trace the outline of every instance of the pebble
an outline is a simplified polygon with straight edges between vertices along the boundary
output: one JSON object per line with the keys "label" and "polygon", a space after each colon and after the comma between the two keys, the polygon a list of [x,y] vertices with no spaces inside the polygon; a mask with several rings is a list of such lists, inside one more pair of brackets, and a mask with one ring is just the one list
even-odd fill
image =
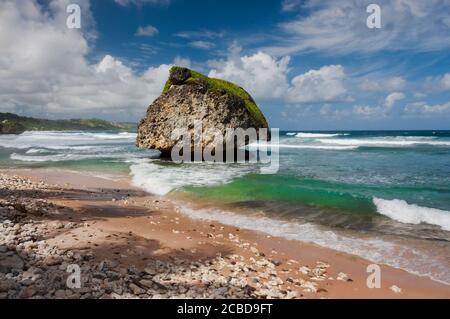
{"label": "pebble", "polygon": [[[89,229],[88,219],[83,218],[82,222],[40,221],[35,216],[57,216],[65,207],[60,207],[40,198],[24,197],[17,198],[7,195],[18,190],[36,190],[47,189],[52,186],[42,183],[34,183],[24,178],[0,174],[0,190],[6,194],[0,201],[0,298],[114,298],[238,298],[298,298],[297,292],[285,288],[292,283],[306,292],[322,292],[315,282],[289,277],[285,280],[281,278],[289,275],[289,269],[276,270],[283,263],[279,260],[267,259],[255,246],[241,240],[237,234],[225,233],[231,244],[250,250],[254,255],[249,258],[234,253],[223,257],[219,254],[214,258],[189,262],[171,255],[172,251],[164,248],[155,251],[155,255],[171,256],[169,260],[150,260],[144,268],[127,267],[114,260],[97,260],[94,251],[75,251],[58,248],[57,244],[51,243],[46,240],[50,231],[69,232],[73,229]],[[80,266],[82,278],[81,288],[68,289],[66,282],[68,265],[76,263]],[[305,266],[299,268],[299,272],[320,278],[326,272],[327,264],[318,262],[313,270]],[[210,223],[210,233],[202,233],[205,237],[213,239],[222,238],[224,234],[217,234],[218,229],[223,232],[223,228]],[[118,250],[112,259],[128,255],[128,252]],[[194,254],[201,250],[197,247],[189,250]],[[288,264],[298,264],[298,261],[290,260]],[[179,230],[174,229],[173,233],[179,234]],[[123,200],[124,205],[129,201]]]}
{"label": "pebble", "polygon": [[397,294],[402,293],[402,289],[395,285],[392,285],[390,288],[390,290]]}
{"label": "pebble", "polygon": [[55,294],[55,298],[58,299],[62,299],[66,297],[66,293],[65,290],[60,289],[56,291]]}
{"label": "pebble", "polygon": [[342,273],[344,272],[339,272],[336,278],[337,280],[342,281],[351,281],[351,280],[348,275],[349,274]]}
{"label": "pebble", "polygon": [[134,294],[138,295],[142,294],[146,292],[145,290],[139,287],[135,284],[131,283],[129,286],[129,287]]}

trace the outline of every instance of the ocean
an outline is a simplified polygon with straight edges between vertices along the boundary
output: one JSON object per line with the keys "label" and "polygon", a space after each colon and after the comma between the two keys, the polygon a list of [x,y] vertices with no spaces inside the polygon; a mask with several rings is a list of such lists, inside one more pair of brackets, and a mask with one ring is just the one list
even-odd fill
{"label": "ocean", "polygon": [[258,165],[193,163],[179,164],[158,160],[158,151],[137,149],[134,145],[136,135],[132,133],[100,132],[27,132],[18,136],[0,135],[0,168],[56,168],[76,170],[109,177],[119,174],[129,174],[134,184],[150,192],[184,202],[182,211],[194,218],[209,219],[261,231],[277,236],[310,242],[366,258],[376,263],[383,263],[450,284],[450,131],[391,131],[281,132],[279,141],[280,153],[280,168],[277,174],[261,174]]}

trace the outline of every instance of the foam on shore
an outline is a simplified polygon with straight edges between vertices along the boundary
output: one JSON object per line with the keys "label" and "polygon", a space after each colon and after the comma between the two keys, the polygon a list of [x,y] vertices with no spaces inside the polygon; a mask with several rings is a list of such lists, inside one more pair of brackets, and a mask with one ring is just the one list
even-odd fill
{"label": "foam on shore", "polygon": [[390,218],[403,223],[415,224],[426,223],[439,226],[444,230],[450,231],[450,212],[433,208],[423,207],[413,204],[408,204],[406,201],[397,199],[389,200],[378,198],[374,198],[373,201],[377,208],[377,212]]}
{"label": "foam on shore", "polygon": [[416,249],[375,237],[371,238],[360,238],[349,235],[343,235],[337,232],[330,230],[308,223],[304,223],[280,220],[259,215],[246,215],[229,211],[214,209],[194,209],[184,205],[179,208],[181,212],[191,217],[196,219],[217,221],[221,223],[263,232],[267,234],[292,240],[297,240],[312,243],[346,253],[359,256],[373,262],[387,265],[404,270],[420,276],[425,276],[442,283],[450,284],[450,270],[447,265],[445,256],[437,256],[441,259],[436,259],[432,252],[420,249]]}
{"label": "foam on shore", "polygon": [[251,167],[237,164],[232,166],[224,164],[193,163],[178,165],[160,163],[158,164],[149,160],[142,159],[140,160],[134,160],[130,168],[133,184],[151,193],[159,195],[164,195],[176,189],[186,186],[202,186],[215,185],[228,182],[235,178],[250,172]]}

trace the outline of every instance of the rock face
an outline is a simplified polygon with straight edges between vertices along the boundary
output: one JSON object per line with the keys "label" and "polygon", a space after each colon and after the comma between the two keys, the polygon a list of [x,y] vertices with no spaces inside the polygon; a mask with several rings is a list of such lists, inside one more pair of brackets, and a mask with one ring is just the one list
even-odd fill
{"label": "rock face", "polygon": [[26,129],[22,124],[9,120],[4,120],[0,122],[0,134],[19,134],[23,133]]}
{"label": "rock face", "polygon": [[[149,106],[146,116],[139,124],[136,143],[138,147],[156,149],[161,151],[163,157],[170,157],[170,153],[173,147],[180,141],[181,137],[173,139],[173,131],[177,129],[186,129],[191,135],[194,131],[194,124],[201,122],[202,130],[201,146],[203,151],[205,147],[212,148],[224,143],[226,130],[230,128],[254,129],[268,128],[268,122],[250,95],[242,88],[232,83],[222,80],[209,78],[197,72],[181,67],[173,67],[170,72],[170,76],[161,95]],[[221,132],[223,140],[218,138],[211,132]],[[194,148],[194,142],[191,143],[191,152]],[[247,139],[246,143],[251,142]]]}

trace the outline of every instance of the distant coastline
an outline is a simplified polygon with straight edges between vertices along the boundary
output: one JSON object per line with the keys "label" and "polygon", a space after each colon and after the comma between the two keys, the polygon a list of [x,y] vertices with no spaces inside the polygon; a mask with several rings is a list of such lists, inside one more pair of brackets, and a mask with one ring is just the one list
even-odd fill
{"label": "distant coastline", "polygon": [[21,116],[11,113],[0,113],[0,134],[19,134],[25,131],[75,131],[79,130],[86,131],[136,131],[137,125],[136,123],[124,122],[114,122],[97,119],[69,119],[53,120]]}

